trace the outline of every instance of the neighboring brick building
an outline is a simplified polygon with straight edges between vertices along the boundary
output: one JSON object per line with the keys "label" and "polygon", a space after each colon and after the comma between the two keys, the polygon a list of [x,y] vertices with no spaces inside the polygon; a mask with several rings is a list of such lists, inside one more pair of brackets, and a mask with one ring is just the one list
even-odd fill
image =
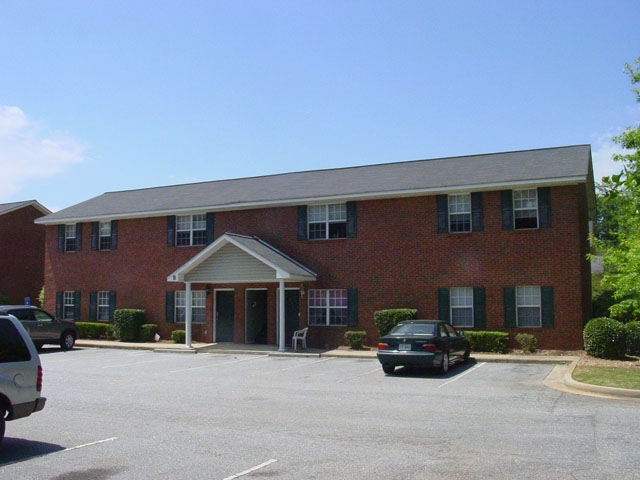
{"label": "neighboring brick building", "polygon": [[35,219],[51,213],[48,209],[44,207],[35,200],[0,204],[0,302],[6,302],[16,304],[23,304],[27,296],[35,302],[44,284],[44,257],[45,227],[34,223]]}
{"label": "neighboring brick building", "polygon": [[[582,347],[582,325],[591,316],[591,285],[588,234],[595,203],[590,145],[565,147],[294,173],[108,193],[37,220],[47,227],[45,281],[48,307],[68,318],[110,320],[114,308],[144,308],[147,320],[158,324],[161,336],[167,338],[172,330],[191,325],[195,341],[279,344],[278,325],[283,325],[287,344],[294,328],[309,326],[308,344],[315,347],[343,345],[344,332],[353,325],[366,330],[370,345],[378,341],[372,315],[379,309],[405,307],[418,309],[419,318],[448,318],[457,327],[535,333],[540,348],[576,349]],[[278,303],[286,305],[280,318]]]}

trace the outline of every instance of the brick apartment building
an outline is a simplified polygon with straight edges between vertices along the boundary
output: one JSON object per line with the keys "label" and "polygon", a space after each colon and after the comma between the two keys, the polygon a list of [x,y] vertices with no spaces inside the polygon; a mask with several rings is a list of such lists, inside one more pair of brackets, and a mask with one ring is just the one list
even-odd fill
{"label": "brick apartment building", "polygon": [[28,296],[34,302],[44,284],[44,258],[45,226],[34,224],[34,220],[52,212],[34,200],[0,204],[0,303],[23,304]]}
{"label": "brick apartment building", "polygon": [[420,318],[444,318],[461,328],[534,333],[540,348],[582,349],[582,326],[591,316],[591,272],[587,258],[589,226],[596,207],[590,145],[563,147],[303,172],[107,193],[36,220],[46,226],[45,279],[47,307],[70,319],[108,321],[116,308],[144,308],[147,321],[156,323],[164,339],[175,329],[186,329],[196,341],[276,344],[289,343],[293,329],[309,326],[308,343],[312,348],[342,345],[345,330],[356,327],[367,331],[369,345],[377,341],[373,312],[389,308],[416,308]]}

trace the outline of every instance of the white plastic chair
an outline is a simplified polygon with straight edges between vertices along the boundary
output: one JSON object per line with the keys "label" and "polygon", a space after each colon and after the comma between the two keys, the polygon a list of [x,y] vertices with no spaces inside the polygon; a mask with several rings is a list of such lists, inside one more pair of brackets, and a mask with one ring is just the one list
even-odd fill
{"label": "white plastic chair", "polygon": [[298,330],[294,331],[292,339],[292,346],[294,350],[297,350],[297,343],[300,339],[302,346],[303,349],[307,349],[306,338],[308,327]]}

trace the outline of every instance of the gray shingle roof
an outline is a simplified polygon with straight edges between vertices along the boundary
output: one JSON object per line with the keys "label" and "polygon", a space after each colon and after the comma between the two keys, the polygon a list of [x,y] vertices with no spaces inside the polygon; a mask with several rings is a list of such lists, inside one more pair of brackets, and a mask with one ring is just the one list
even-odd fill
{"label": "gray shingle roof", "polygon": [[107,193],[49,215],[36,221],[44,224],[176,214],[288,205],[327,201],[339,201],[421,195],[460,191],[475,191],[528,185],[533,186],[585,183],[593,185],[590,144],[563,147],[402,162],[234,179]]}
{"label": "gray shingle roof", "polygon": [[27,200],[29,201],[11,202],[13,203],[0,204],[0,215],[2,215],[28,206],[33,206],[37,209],[41,211],[45,215],[51,213],[48,209],[35,200]]}

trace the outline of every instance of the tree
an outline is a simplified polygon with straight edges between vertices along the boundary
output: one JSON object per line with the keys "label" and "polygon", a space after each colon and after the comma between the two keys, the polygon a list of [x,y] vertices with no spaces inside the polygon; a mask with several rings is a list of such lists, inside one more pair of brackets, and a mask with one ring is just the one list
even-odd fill
{"label": "tree", "polygon": [[[613,159],[623,163],[623,168],[620,174],[604,178],[600,189],[604,194],[604,212],[609,211],[615,218],[610,220],[608,228],[617,230],[614,235],[608,237],[601,235],[600,240],[605,249],[603,260],[605,268],[603,284],[612,290],[615,303],[610,307],[609,312],[612,317],[627,321],[640,319],[640,218],[639,214],[640,200],[640,126],[627,128],[622,134],[613,138],[613,141],[625,149],[626,153],[614,155]],[[634,66],[626,63],[626,70],[633,85],[640,83],[640,57],[637,58]],[[633,88],[638,102],[640,102],[640,89]]]}

